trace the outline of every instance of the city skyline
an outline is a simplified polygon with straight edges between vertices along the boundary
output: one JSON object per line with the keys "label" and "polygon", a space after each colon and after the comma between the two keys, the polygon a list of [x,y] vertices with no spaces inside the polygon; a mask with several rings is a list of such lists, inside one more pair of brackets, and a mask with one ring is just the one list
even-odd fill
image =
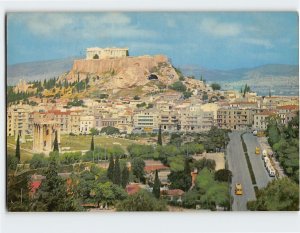
{"label": "city skyline", "polygon": [[33,61],[59,59],[74,56],[84,56],[86,47],[113,47],[129,47],[131,56],[162,54],[167,55],[175,65],[195,64],[204,67],[216,69],[230,69],[257,66],[267,64],[298,64],[298,14],[292,12],[252,13],[248,12],[230,13],[211,12],[207,13],[166,13],[162,12],[156,13],[117,13],[8,13],[7,18],[7,61],[9,65],[13,64]]}

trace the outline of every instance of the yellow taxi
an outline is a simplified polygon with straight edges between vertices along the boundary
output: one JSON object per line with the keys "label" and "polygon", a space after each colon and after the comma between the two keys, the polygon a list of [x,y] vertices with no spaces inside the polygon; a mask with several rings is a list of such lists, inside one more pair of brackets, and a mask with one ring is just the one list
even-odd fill
{"label": "yellow taxi", "polygon": [[242,185],[239,183],[238,182],[235,186],[235,194],[238,195],[243,195]]}

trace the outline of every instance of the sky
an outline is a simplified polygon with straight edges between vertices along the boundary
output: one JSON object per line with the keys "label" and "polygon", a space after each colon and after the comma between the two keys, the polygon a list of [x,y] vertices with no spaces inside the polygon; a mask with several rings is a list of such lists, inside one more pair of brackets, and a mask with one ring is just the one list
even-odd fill
{"label": "sky", "polygon": [[239,68],[253,67],[268,64],[287,64],[298,65],[298,52],[299,48],[298,37],[298,14],[294,12],[261,12],[257,13],[243,12],[159,12],[135,12],[49,13],[7,13],[7,64],[14,64],[33,61],[59,59],[76,56],[85,56],[85,49],[89,47],[128,47],[130,56],[162,54],[167,55],[175,66],[194,65],[212,69],[223,69],[227,70]]}

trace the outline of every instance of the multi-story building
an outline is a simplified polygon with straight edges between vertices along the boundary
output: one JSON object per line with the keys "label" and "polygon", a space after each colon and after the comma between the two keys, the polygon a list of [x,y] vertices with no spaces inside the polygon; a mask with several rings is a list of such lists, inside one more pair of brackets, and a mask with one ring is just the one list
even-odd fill
{"label": "multi-story building", "polygon": [[181,114],[180,119],[180,131],[185,132],[198,132],[207,131],[211,129],[211,128],[214,124],[214,116],[212,111],[204,111],[200,109],[197,109],[197,111],[186,111]]}
{"label": "multi-story building", "polygon": [[80,133],[83,134],[90,134],[90,130],[94,127],[94,120],[95,122],[94,116],[89,116],[85,115],[80,117]]}
{"label": "multi-story building", "polygon": [[253,126],[252,128],[256,130],[265,130],[267,129],[268,121],[270,117],[275,115],[277,114],[273,111],[265,111],[258,113],[254,114],[254,119]]}
{"label": "multi-story building", "polygon": [[179,117],[177,113],[173,111],[162,111],[160,112],[159,113],[159,123],[158,123],[164,131],[173,132],[175,132],[179,130],[180,129],[179,122]]}
{"label": "multi-story building", "polygon": [[217,121],[218,127],[223,129],[242,130],[247,129],[251,127],[252,126],[253,116],[253,110],[251,109],[247,109],[227,108],[220,108],[217,113]]}
{"label": "multi-story building", "polygon": [[148,111],[144,111],[134,115],[133,120],[133,124],[134,130],[142,132],[154,132],[158,130],[159,126],[159,117],[157,113],[155,112]]}
{"label": "multi-story building", "polygon": [[70,133],[76,134],[76,135],[80,134],[80,119],[82,112],[83,111],[72,111],[70,114]]}
{"label": "multi-story building", "polygon": [[25,136],[29,134],[30,134],[29,129],[29,115],[31,111],[31,106],[27,105],[16,105],[9,108],[8,107],[7,114],[7,135],[10,136],[15,136],[16,140],[19,134],[21,142],[25,142]]}
{"label": "multi-story building", "polygon": [[60,133],[63,134],[69,134],[71,132],[70,117],[70,111],[64,111],[58,110],[54,109],[56,110],[50,110],[46,113],[49,115],[52,115],[52,119],[59,124],[60,128]]}

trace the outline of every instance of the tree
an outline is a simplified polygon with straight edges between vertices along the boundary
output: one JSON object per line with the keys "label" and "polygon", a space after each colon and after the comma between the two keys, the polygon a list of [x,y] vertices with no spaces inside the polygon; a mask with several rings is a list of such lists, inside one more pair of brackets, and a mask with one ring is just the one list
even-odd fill
{"label": "tree", "polygon": [[193,93],[190,91],[186,91],[184,92],[183,93],[184,99],[187,99],[191,97]]}
{"label": "tree", "polygon": [[247,203],[248,209],[252,210],[269,211],[299,211],[299,186],[289,178],[281,178],[283,179],[274,180],[271,182],[264,188],[258,191],[257,200],[255,201],[251,201]]}
{"label": "tree", "polygon": [[232,172],[229,170],[225,169],[221,169],[217,171],[216,171],[214,175],[214,179],[217,181],[224,182],[231,182],[232,176]]}
{"label": "tree", "polygon": [[15,155],[19,164],[20,161],[20,155],[21,157],[20,152],[20,146],[19,137],[19,133],[18,135],[16,144],[16,148]]}
{"label": "tree", "polygon": [[144,181],[144,170],[145,164],[144,160],[138,157],[137,158],[133,158],[131,163],[133,175],[137,177],[136,178],[140,181]]}
{"label": "tree", "polygon": [[166,211],[167,209],[166,203],[162,201],[158,200],[152,195],[148,192],[144,190],[142,190],[132,195],[129,195],[126,199],[122,201],[116,206],[118,212],[119,211]]}
{"label": "tree", "polygon": [[48,161],[45,157],[44,154],[34,154],[32,158],[29,162],[30,164],[30,168],[34,169],[38,168],[47,167],[48,165]]}
{"label": "tree", "polygon": [[114,179],[114,158],[111,154],[109,161],[109,165],[107,171],[107,176],[109,179],[109,180],[113,181]]}
{"label": "tree", "polygon": [[121,183],[123,188],[125,188],[127,185],[129,181],[129,171],[127,166],[125,165],[123,168],[122,173],[122,177],[121,175],[122,181]]}
{"label": "tree", "polygon": [[105,127],[101,129],[101,133],[106,133],[108,135],[118,134],[120,133],[119,129],[111,126],[106,126],[108,127]]}
{"label": "tree", "polygon": [[207,93],[203,93],[202,98],[203,102],[204,101],[208,100],[208,94]]}
{"label": "tree", "polygon": [[94,136],[92,136],[91,144],[90,149],[92,151],[94,151]]}
{"label": "tree", "polygon": [[136,100],[140,100],[140,97],[137,95],[135,95],[133,99]]}
{"label": "tree", "polygon": [[156,169],[155,174],[155,176],[153,188],[153,192],[152,192],[154,196],[158,199],[159,199],[160,195],[160,186],[161,184],[158,176],[158,172]]}
{"label": "tree", "polygon": [[170,87],[172,89],[179,92],[185,92],[187,89],[185,85],[180,81],[177,81],[173,83]]}
{"label": "tree", "polygon": [[157,145],[162,145],[162,137],[161,124],[159,127],[158,138],[157,142],[159,144]]}
{"label": "tree", "polygon": [[220,90],[221,88],[220,84],[216,83],[212,83],[211,86],[214,91],[216,90]]}
{"label": "tree", "polygon": [[59,149],[58,140],[57,135],[57,131],[55,131],[55,137],[53,145],[53,152],[57,151],[58,153]]}
{"label": "tree", "polygon": [[58,153],[56,152],[50,155],[50,161],[48,169],[46,173],[46,176],[41,185],[37,193],[38,197],[33,205],[33,209],[37,211],[75,211],[78,207],[76,201],[68,194],[67,189],[66,182],[59,176],[57,172],[58,168]]}
{"label": "tree", "polygon": [[114,167],[113,183],[117,185],[121,185],[121,173],[119,161],[119,156],[116,156]]}
{"label": "tree", "polygon": [[90,131],[90,132],[92,136],[97,135],[99,134],[99,130],[95,128],[91,128]]}

